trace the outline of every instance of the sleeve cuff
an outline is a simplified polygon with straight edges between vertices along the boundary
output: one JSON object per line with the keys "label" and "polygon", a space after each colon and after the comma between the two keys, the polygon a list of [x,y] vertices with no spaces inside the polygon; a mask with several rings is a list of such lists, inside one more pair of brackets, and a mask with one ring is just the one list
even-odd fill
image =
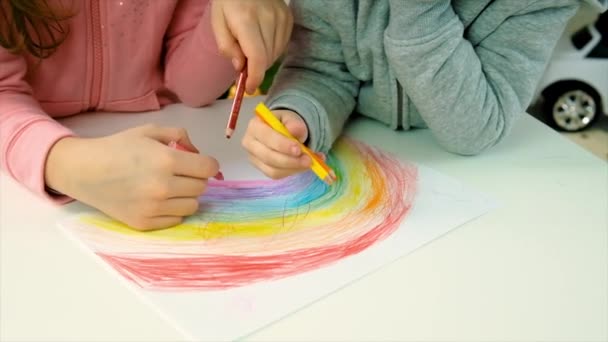
{"label": "sleeve cuff", "polygon": [[304,120],[308,128],[308,147],[315,151],[328,152],[333,142],[331,138],[326,135],[324,127],[330,127],[327,115],[322,107],[306,97],[288,92],[286,92],[276,97],[270,99],[266,102],[270,110],[285,109],[290,110],[299,114]]}
{"label": "sleeve cuff", "polygon": [[7,161],[7,170],[11,176],[21,183],[31,191],[44,197],[58,204],[66,203],[73,200],[67,196],[48,193],[45,184],[45,165],[48,154],[53,145],[62,138],[67,137],[74,136],[73,132],[51,119],[44,118],[32,122],[25,126],[15,139],[11,142],[7,149],[6,155]]}

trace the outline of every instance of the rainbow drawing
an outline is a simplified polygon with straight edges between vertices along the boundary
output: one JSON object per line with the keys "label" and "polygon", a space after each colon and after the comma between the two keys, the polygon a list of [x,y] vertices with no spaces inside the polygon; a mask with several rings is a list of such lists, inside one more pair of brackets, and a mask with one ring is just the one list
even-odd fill
{"label": "rainbow drawing", "polygon": [[222,290],[286,277],[314,270],[361,252],[386,238],[398,229],[412,206],[416,192],[418,170],[415,165],[404,163],[393,157],[358,141],[343,138],[336,143],[327,160],[337,173],[338,180],[333,186],[327,186],[310,172],[277,181],[268,180],[211,182],[208,191],[201,199],[201,211],[174,228],[150,232],[137,232],[101,214],[83,215],[65,225],[76,237],[125,278],[144,289],[158,291],[183,291]]}

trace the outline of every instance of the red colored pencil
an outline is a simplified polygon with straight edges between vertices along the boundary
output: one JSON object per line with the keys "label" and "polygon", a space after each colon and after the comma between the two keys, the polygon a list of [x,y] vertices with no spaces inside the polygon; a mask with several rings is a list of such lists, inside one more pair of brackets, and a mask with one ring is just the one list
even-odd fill
{"label": "red colored pencil", "polygon": [[230,139],[233,134],[235,130],[238,117],[240,110],[241,105],[245,90],[247,77],[247,64],[246,62],[239,76],[236,88],[236,93],[233,102],[228,122],[226,129],[226,138]]}
{"label": "red colored pencil", "polygon": [[[170,141],[168,145],[171,148],[186,152],[193,152],[175,141]],[[221,171],[217,171],[219,172],[212,178],[222,181],[224,180],[224,177]]]}

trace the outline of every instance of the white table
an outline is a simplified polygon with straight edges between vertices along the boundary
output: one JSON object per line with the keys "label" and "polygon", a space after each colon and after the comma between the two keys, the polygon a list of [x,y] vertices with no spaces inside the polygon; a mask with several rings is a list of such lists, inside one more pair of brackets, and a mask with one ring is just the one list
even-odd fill
{"label": "white table", "polygon": [[[408,256],[252,335],[248,339],[261,341],[328,340],[519,341],[606,341],[608,337],[608,164],[593,156],[525,114],[507,140],[486,153],[476,157],[462,157],[447,153],[438,146],[428,130],[395,133],[378,123],[358,118],[347,128],[350,134],[383,146],[387,151],[407,150],[411,160],[424,164],[493,196],[503,204],[500,208],[459,228]],[[0,178],[1,285],[0,340],[83,341],[181,341],[181,336],[89,257],[84,255],[56,226],[57,220],[82,209],[79,203],[58,208],[39,199],[2,174]],[[95,135],[150,121],[187,127],[196,142],[196,130],[204,125],[204,115],[227,115],[230,102],[220,101],[210,108],[195,110],[176,105],[157,113],[84,115],[68,119],[65,123],[85,135]],[[244,101],[243,112],[250,112],[259,99]],[[98,123],[111,120],[112,125],[102,129]],[[246,126],[243,117],[238,130]]]}

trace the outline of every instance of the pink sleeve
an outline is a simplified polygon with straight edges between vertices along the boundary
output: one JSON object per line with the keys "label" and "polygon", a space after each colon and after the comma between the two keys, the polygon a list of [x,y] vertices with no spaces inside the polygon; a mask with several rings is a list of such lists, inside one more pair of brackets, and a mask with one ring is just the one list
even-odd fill
{"label": "pink sleeve", "polygon": [[47,154],[55,142],[64,137],[74,135],[71,131],[58,123],[41,110],[39,103],[32,97],[32,89],[24,79],[27,70],[27,66],[24,58],[10,53],[0,47],[0,168],[5,172],[32,191],[60,203],[68,201],[66,197],[51,196],[45,191],[44,170]]}
{"label": "pink sleeve", "polygon": [[181,0],[178,4],[167,32],[166,41],[165,74],[165,86],[176,95],[184,104],[194,107],[198,107],[210,104],[227,90],[234,81],[236,74],[230,60],[220,55],[214,36],[211,24],[211,15],[210,2],[202,0]]}

